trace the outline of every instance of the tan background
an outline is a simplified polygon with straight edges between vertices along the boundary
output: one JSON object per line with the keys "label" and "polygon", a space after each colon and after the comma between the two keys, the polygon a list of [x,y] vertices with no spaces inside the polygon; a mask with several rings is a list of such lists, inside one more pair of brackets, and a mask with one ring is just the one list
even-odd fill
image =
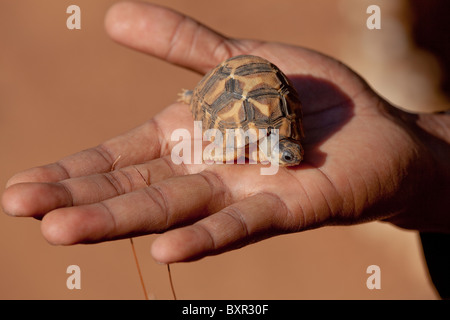
{"label": "tan background", "polygon": [[[138,125],[173,101],[180,88],[194,87],[200,76],[113,43],[104,32],[103,19],[106,11],[116,0],[1,0],[0,5],[0,185],[4,185],[9,177],[20,170],[54,161],[64,156],[92,146]],[[438,299],[427,273],[417,233],[375,222],[351,227],[332,227],[274,238],[228,253],[191,263],[172,265],[173,277],[178,297],[184,299]],[[442,108],[446,103],[437,91],[439,65],[428,54],[414,47],[409,34],[409,11],[406,1],[369,1],[353,0],[287,1],[254,0],[200,1],[156,1],[192,16],[230,36],[280,41],[310,47],[340,59],[362,74],[376,90],[398,105],[415,110],[422,108]],[[13,218],[0,214],[0,299],[143,299],[128,239],[94,245],[78,245],[70,247],[53,247],[41,237],[38,220]],[[134,239],[137,249],[147,288],[151,296],[158,299],[172,299],[165,266],[156,264],[148,254],[154,235]],[[382,30],[369,31],[366,27],[366,7],[377,2],[382,11]],[[66,29],[66,7],[74,3],[81,7],[81,30],[73,31]],[[81,266],[81,290],[67,290],[66,285],[66,267],[72,264]],[[366,268],[373,263],[381,267],[381,290],[368,290],[366,286]]]}

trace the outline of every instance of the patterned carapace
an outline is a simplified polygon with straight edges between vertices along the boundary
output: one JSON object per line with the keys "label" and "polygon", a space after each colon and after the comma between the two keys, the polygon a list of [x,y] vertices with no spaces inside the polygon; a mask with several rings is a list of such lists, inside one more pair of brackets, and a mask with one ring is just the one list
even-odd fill
{"label": "patterned carapace", "polygon": [[[183,91],[180,100],[190,105],[194,119],[202,122],[203,130],[214,128],[220,130],[224,135],[226,129],[242,128],[244,132],[250,129],[266,129],[269,135],[273,129],[278,129],[280,142],[287,139],[289,143],[283,143],[287,149],[293,143],[292,155],[286,155],[288,161],[283,161],[282,154],[283,150],[280,149],[280,165],[296,165],[302,160],[303,152],[300,142],[303,136],[302,123],[302,107],[297,92],[289,80],[278,67],[266,60],[256,56],[242,55],[228,59],[207,73],[193,91]],[[245,139],[236,139],[235,151],[250,143],[254,143],[262,137],[250,136]],[[226,151],[224,158],[237,158],[237,154]]]}

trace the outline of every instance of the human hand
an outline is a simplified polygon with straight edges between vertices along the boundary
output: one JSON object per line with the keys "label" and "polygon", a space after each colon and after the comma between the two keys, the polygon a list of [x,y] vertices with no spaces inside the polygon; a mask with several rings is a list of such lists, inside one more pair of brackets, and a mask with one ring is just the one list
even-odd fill
{"label": "human hand", "polygon": [[[169,154],[174,144],[170,138],[174,129],[185,128],[193,132],[193,121],[188,106],[178,103],[170,105],[153,119],[124,135],[112,139],[94,148],[80,152],[51,164],[22,172],[11,178],[3,195],[2,204],[5,212],[12,215],[40,218],[43,236],[51,243],[63,245],[103,241],[153,233],[163,233],[152,244],[152,255],[156,260],[166,263],[191,260],[237,248],[271,236],[334,224],[349,224],[387,218],[399,225],[409,228],[450,232],[450,222],[443,208],[434,205],[437,187],[448,184],[448,168],[437,159],[439,154],[423,143],[425,137],[433,139],[410,119],[374,93],[362,79],[338,61],[313,51],[293,46],[249,40],[229,39],[180,14],[155,5],[135,3],[121,3],[112,7],[105,20],[106,30],[115,41],[203,74],[228,57],[243,54],[253,54],[268,59],[283,70],[296,86],[303,104],[305,139],[305,159],[298,167],[282,167],[274,176],[260,175],[260,165],[174,165]],[[417,209],[432,206],[434,212],[424,212]]]}

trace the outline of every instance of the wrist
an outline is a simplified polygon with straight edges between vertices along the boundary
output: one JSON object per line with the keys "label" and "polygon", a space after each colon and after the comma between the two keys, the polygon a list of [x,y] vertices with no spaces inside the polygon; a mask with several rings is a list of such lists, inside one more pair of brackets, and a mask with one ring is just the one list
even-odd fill
{"label": "wrist", "polygon": [[441,113],[437,114],[420,114],[416,117],[414,132],[421,142],[429,152],[437,167],[438,177],[444,188],[450,189],[450,166],[449,162],[450,158],[450,113]]}
{"label": "wrist", "polygon": [[398,214],[386,220],[402,228],[411,229],[427,232],[435,232],[450,233],[450,215],[448,211],[450,204],[450,167],[449,163],[450,155],[450,114],[412,114],[388,105],[385,109],[390,118],[409,132],[409,136],[415,141],[416,158],[414,168],[410,168],[412,196],[405,204],[405,208]]}
{"label": "wrist", "polygon": [[450,205],[450,166],[449,162],[450,156],[450,114],[446,113],[440,113],[438,114],[418,114],[415,121],[410,126],[421,144],[428,153],[432,168],[431,184],[429,184],[429,189],[420,196],[418,207],[415,209],[419,215],[423,216],[426,220],[418,229],[421,231],[450,233],[450,217],[448,209]]}

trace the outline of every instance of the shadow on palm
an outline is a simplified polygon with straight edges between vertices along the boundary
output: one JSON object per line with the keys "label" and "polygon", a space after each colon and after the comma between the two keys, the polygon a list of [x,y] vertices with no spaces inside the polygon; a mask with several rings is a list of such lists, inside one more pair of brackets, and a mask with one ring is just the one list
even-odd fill
{"label": "shadow on palm", "polygon": [[347,123],[352,118],[354,114],[353,110],[354,106],[352,99],[343,92],[334,84],[324,79],[317,78],[310,76],[297,76],[289,76],[299,94],[303,107],[303,123],[305,134],[305,138],[303,144],[305,148],[305,155],[304,164],[308,164],[314,167],[319,167],[324,164],[327,155],[325,151],[321,150],[320,146],[329,139]]}

